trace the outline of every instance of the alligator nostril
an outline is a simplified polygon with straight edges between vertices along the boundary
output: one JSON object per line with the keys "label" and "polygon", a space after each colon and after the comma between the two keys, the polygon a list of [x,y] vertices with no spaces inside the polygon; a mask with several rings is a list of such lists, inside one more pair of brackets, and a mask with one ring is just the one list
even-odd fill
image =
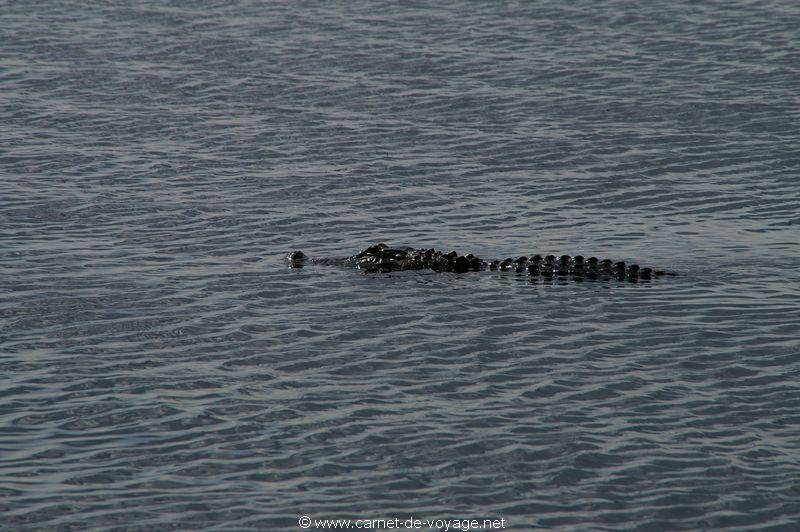
{"label": "alligator nostril", "polygon": [[289,253],[286,257],[286,259],[289,263],[289,267],[294,268],[302,268],[307,257],[302,251],[296,250]]}

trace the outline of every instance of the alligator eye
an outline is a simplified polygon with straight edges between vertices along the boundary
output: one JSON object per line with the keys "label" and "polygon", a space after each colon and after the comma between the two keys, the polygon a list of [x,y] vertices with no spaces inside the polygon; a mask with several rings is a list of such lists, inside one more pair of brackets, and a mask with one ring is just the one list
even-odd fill
{"label": "alligator eye", "polygon": [[378,243],[380,244],[373,245],[369,247],[362,252],[362,254],[375,254],[380,252],[388,247],[387,245],[383,243]]}

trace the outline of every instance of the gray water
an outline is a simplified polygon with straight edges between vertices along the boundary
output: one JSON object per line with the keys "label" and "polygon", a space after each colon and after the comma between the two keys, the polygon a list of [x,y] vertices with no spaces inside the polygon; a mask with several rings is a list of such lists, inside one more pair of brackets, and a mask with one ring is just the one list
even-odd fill
{"label": "gray water", "polygon": [[[0,2],[0,525],[3,529],[214,530],[301,530],[298,518],[502,519],[510,529],[796,529],[800,519],[800,13],[797,2],[437,2],[433,3],[199,1],[109,2]],[[287,268],[282,257],[295,248],[314,256],[344,256],[379,241],[495,257],[567,252],[633,261],[680,274],[648,283],[536,282],[512,273],[451,274],[428,271],[368,275],[338,267]]]}

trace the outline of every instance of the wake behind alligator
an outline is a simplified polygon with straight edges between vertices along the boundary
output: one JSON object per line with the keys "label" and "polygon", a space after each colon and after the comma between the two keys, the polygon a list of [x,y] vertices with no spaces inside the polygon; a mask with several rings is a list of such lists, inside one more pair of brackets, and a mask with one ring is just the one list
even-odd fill
{"label": "wake behind alligator", "polygon": [[454,251],[447,253],[433,249],[415,248],[392,248],[383,243],[378,243],[353,256],[338,258],[310,258],[301,251],[294,251],[288,254],[286,258],[291,268],[300,268],[307,264],[336,265],[358,268],[366,272],[389,272],[407,270],[423,270],[428,269],[438,272],[448,272],[461,273],[489,270],[509,271],[545,279],[564,278],[596,280],[627,280],[635,282],[639,280],[649,280],[663,276],[672,276],[676,274],[634,264],[593,257],[585,258],[581,255],[571,256],[537,255],[487,261],[471,254],[461,255]]}

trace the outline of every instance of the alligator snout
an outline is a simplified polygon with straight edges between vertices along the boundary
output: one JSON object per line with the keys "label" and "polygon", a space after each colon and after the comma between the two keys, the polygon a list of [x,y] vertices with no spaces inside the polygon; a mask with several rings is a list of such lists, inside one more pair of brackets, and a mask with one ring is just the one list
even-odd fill
{"label": "alligator snout", "polygon": [[289,264],[290,267],[302,267],[308,257],[301,251],[296,250],[291,252],[286,256],[286,260]]}

